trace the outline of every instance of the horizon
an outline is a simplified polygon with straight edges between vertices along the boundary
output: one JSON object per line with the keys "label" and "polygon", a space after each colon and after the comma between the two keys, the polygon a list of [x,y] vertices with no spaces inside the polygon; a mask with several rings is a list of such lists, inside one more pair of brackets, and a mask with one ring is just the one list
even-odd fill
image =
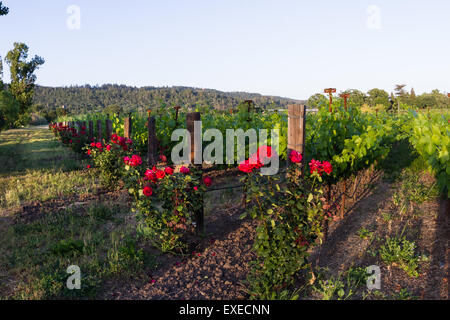
{"label": "horizon", "polygon": [[[90,2],[86,0],[30,3],[23,0],[4,0],[3,4],[10,9],[9,15],[0,18],[0,54],[3,59],[15,42],[23,42],[30,47],[29,58],[39,54],[46,62],[37,72],[37,85],[46,87],[95,86],[114,84],[135,87],[185,87],[232,92],[244,92],[304,101],[329,86],[341,91],[355,89],[365,92],[376,87],[392,93],[396,84],[406,84],[408,92],[412,87],[418,95],[436,89],[449,93],[448,84],[450,44],[444,40],[443,30],[450,30],[450,2],[442,0],[422,1],[414,0],[405,5],[384,0],[336,2],[325,0],[320,3],[300,3],[293,1],[275,2],[265,1],[240,3],[236,1],[221,3],[172,1],[168,3],[134,1],[123,8],[104,1]],[[9,82],[8,65],[4,64],[4,81]],[[343,38],[344,33],[350,41]],[[77,9],[80,14],[77,21]]]}

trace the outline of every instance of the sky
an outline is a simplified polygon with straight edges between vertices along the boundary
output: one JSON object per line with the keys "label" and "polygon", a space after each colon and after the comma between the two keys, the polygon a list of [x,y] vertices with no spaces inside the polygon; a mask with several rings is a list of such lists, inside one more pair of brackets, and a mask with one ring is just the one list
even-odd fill
{"label": "sky", "polygon": [[[184,0],[130,0],[126,1],[102,0],[1,0],[10,10],[9,15],[0,17],[0,54],[3,58],[16,42],[24,42],[30,47],[29,58],[37,54],[47,61],[36,73],[38,85],[57,86],[115,83],[136,86],[187,86],[228,91],[241,91],[304,99],[329,87],[337,88],[338,92],[352,88],[366,92],[373,88],[382,88],[392,93],[395,84],[406,84],[418,94],[436,89],[450,93],[450,0],[316,0],[285,0]],[[9,82],[9,71],[5,70],[3,80]]]}

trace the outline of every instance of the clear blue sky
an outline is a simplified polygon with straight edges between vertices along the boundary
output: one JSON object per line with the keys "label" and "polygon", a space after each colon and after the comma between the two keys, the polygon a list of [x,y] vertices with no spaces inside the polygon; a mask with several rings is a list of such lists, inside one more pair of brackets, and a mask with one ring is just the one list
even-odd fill
{"label": "clear blue sky", "polygon": [[[444,92],[450,91],[450,0],[319,0],[315,1],[215,0],[119,1],[89,0],[2,0],[10,9],[9,15],[0,18],[0,54],[3,58],[14,42],[25,42],[30,48],[30,55],[41,55],[47,61],[37,73],[39,84],[51,86],[115,83],[137,86],[165,86],[180,85],[231,91],[245,91],[303,99],[328,87],[336,87],[338,91],[353,87],[365,91],[377,87],[392,91],[395,84],[405,83],[420,93],[437,88]],[[66,12],[69,5],[78,5],[81,11],[81,29],[70,30],[65,23],[70,15]],[[380,9],[380,29],[369,28],[366,21],[374,15],[366,11],[373,4]],[[4,80],[9,82],[9,74],[6,69]]]}

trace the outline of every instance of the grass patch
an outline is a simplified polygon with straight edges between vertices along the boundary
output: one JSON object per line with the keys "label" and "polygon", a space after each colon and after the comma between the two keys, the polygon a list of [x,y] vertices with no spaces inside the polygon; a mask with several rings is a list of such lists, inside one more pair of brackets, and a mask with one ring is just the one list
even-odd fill
{"label": "grass patch", "polygon": [[406,272],[409,276],[413,277],[417,277],[419,274],[417,270],[420,257],[415,255],[415,250],[416,246],[414,242],[410,242],[404,237],[399,238],[395,237],[393,238],[386,238],[384,244],[380,248],[379,253],[381,258],[386,264],[396,266],[400,268]]}
{"label": "grass patch", "polygon": [[[0,249],[4,254],[0,258],[0,263],[8,271],[8,278],[13,278],[18,285],[16,289],[0,294],[1,298],[26,299],[73,299],[96,298],[102,291],[102,285],[105,280],[121,276],[146,277],[146,271],[156,268],[155,258],[147,255],[143,250],[138,248],[134,232],[124,224],[117,225],[112,233],[104,227],[105,223],[124,213],[118,208],[107,209],[104,205],[97,205],[82,211],[67,211],[45,215],[43,219],[27,224],[19,224],[11,226],[1,238]],[[70,265],[80,266],[81,272],[81,290],[69,290],[66,286],[66,281],[70,275],[66,271]]]}
{"label": "grass patch", "polygon": [[93,171],[84,169],[83,160],[70,150],[66,148],[53,138],[53,134],[49,130],[42,128],[26,128],[6,131],[0,134],[0,171],[0,208],[8,209],[20,205],[25,202],[36,201],[42,201],[77,194],[91,193],[100,186]]}

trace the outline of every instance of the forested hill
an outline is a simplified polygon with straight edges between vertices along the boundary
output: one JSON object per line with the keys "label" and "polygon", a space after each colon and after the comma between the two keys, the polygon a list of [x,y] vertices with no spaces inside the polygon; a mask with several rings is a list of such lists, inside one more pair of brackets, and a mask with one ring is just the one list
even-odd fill
{"label": "forested hill", "polygon": [[273,96],[265,96],[253,93],[237,92],[223,92],[211,89],[202,89],[186,87],[143,87],[139,88],[122,85],[109,85],[95,86],[48,87],[36,86],[34,98],[34,103],[40,105],[42,108],[50,111],[65,105],[66,110],[73,114],[88,112],[101,111],[106,107],[113,105],[121,107],[124,112],[135,110],[145,110],[148,108],[157,108],[163,106],[173,106],[177,105],[189,107],[202,106],[212,106],[218,109],[226,109],[235,106],[244,100],[249,99],[253,100],[258,107],[265,108],[277,108],[284,107],[292,103],[300,103],[303,101]]}

